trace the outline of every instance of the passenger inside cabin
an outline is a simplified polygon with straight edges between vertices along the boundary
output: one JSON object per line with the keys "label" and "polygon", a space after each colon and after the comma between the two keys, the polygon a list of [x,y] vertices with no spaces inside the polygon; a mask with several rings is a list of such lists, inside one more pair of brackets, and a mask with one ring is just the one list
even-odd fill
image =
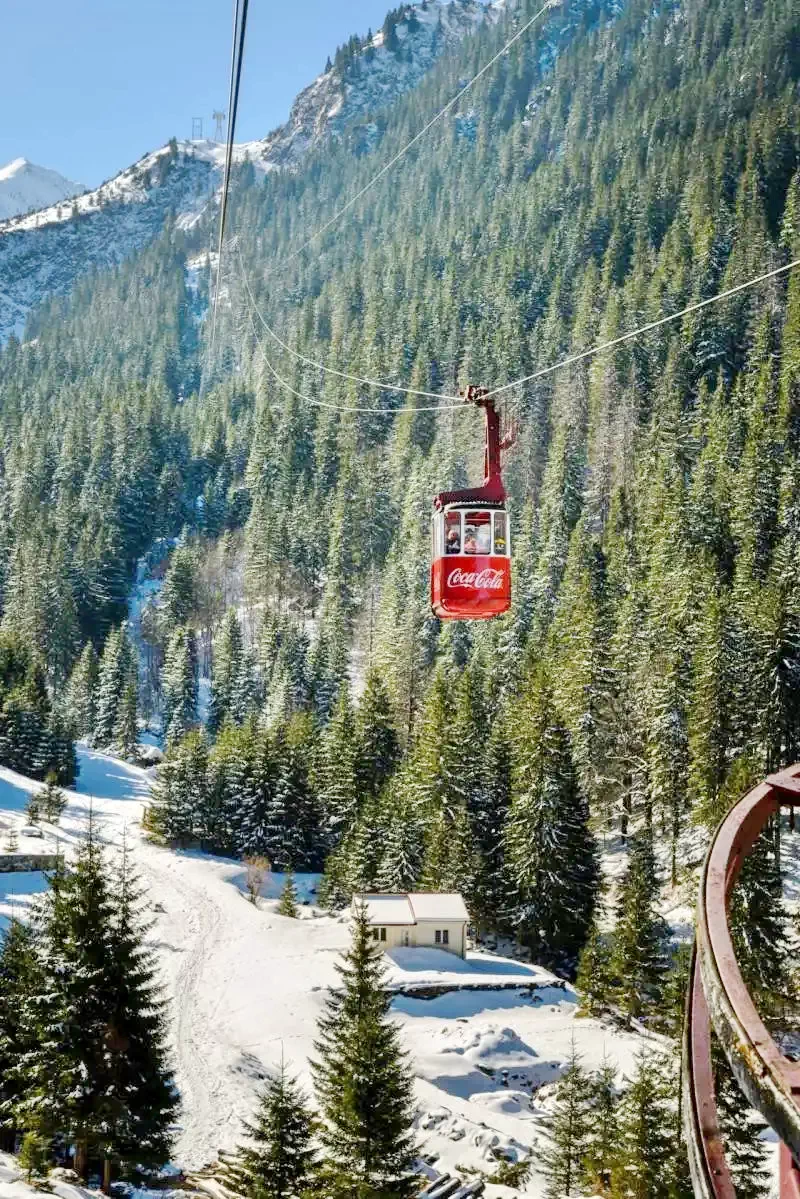
{"label": "passenger inside cabin", "polygon": [[490,525],[487,523],[479,526],[477,533],[477,553],[480,555],[489,555],[491,551],[491,538]]}
{"label": "passenger inside cabin", "polygon": [[476,533],[474,526],[468,526],[465,528],[464,549],[465,554],[476,554],[478,551]]}
{"label": "passenger inside cabin", "polygon": [[459,531],[455,526],[447,530],[446,543],[446,553],[451,554],[458,554],[460,551],[460,536]]}

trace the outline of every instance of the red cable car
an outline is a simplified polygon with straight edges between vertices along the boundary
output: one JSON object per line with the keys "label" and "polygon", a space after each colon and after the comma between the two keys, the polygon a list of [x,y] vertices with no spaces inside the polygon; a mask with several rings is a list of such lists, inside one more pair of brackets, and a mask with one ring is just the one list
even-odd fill
{"label": "red cable car", "polygon": [[502,442],[500,436],[500,416],[485,388],[468,387],[464,400],[484,408],[486,419],[485,479],[482,487],[441,493],[435,498],[432,530],[431,605],[437,618],[466,620],[489,619],[508,611],[511,601],[511,556],[506,496],[501,473],[501,451],[512,443],[513,435]]}

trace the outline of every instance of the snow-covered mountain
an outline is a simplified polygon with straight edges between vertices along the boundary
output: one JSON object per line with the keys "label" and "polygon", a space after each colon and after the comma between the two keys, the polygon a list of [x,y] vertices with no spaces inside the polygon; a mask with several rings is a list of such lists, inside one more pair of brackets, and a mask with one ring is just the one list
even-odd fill
{"label": "snow-covered mountain", "polygon": [[299,94],[292,107],[288,122],[264,138],[263,158],[274,165],[296,164],[309,148],[328,136],[342,136],[346,130],[357,135],[366,148],[377,132],[369,117],[418,84],[442,53],[487,21],[495,22],[505,7],[505,0],[423,0],[418,4],[403,5],[389,14],[382,30],[363,39],[354,38],[340,49],[328,69]]}
{"label": "snow-covered mountain", "polygon": [[[179,226],[190,228],[217,196],[224,146],[207,140],[179,142],[173,140],[96,189],[76,195],[80,188],[61,179],[65,191],[42,195],[33,213],[28,202],[16,206],[15,215],[5,216],[0,206],[0,345],[12,334],[22,335],[28,313],[46,295],[68,293],[79,276],[120,262],[159,235],[168,214],[174,215]],[[380,137],[375,115],[417,84],[446,50],[488,21],[496,22],[509,0],[422,0],[391,11],[379,33],[353,38],[339,50],[324,72],[295,99],[287,123],[260,140],[237,146],[236,158],[248,157],[259,170],[293,169],[309,149],[330,137],[351,137],[365,151]],[[28,177],[25,168],[11,164],[16,173]],[[34,167],[37,177],[53,174]]]}
{"label": "snow-covered mountain", "polygon": [[83,185],[70,181],[55,171],[38,166],[21,157],[0,168],[0,221],[54,204],[69,200],[85,191]]}

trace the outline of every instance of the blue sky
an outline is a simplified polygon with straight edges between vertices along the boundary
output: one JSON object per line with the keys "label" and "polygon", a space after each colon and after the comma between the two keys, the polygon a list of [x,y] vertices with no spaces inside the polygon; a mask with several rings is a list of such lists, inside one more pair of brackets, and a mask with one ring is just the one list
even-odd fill
{"label": "blue sky", "polygon": [[[192,116],[202,115],[209,134],[213,108],[227,106],[232,14],[230,0],[2,0],[2,35],[0,41],[0,165],[20,155],[92,187],[173,136],[190,137]],[[236,140],[261,137],[284,120],[294,95],[323,69],[326,57],[352,33],[379,28],[393,0],[250,0],[247,46]]]}

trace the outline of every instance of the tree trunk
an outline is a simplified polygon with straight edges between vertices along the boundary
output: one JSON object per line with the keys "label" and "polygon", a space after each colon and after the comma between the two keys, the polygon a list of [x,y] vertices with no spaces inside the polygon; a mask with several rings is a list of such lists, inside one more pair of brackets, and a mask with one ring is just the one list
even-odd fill
{"label": "tree trunk", "polygon": [[75,1172],[83,1182],[87,1181],[88,1169],[88,1147],[86,1141],[78,1141],[75,1146],[74,1165]]}
{"label": "tree trunk", "polygon": [[112,1178],[112,1159],[106,1157],[103,1161],[103,1168],[101,1189],[104,1194],[110,1194],[110,1190]]}

